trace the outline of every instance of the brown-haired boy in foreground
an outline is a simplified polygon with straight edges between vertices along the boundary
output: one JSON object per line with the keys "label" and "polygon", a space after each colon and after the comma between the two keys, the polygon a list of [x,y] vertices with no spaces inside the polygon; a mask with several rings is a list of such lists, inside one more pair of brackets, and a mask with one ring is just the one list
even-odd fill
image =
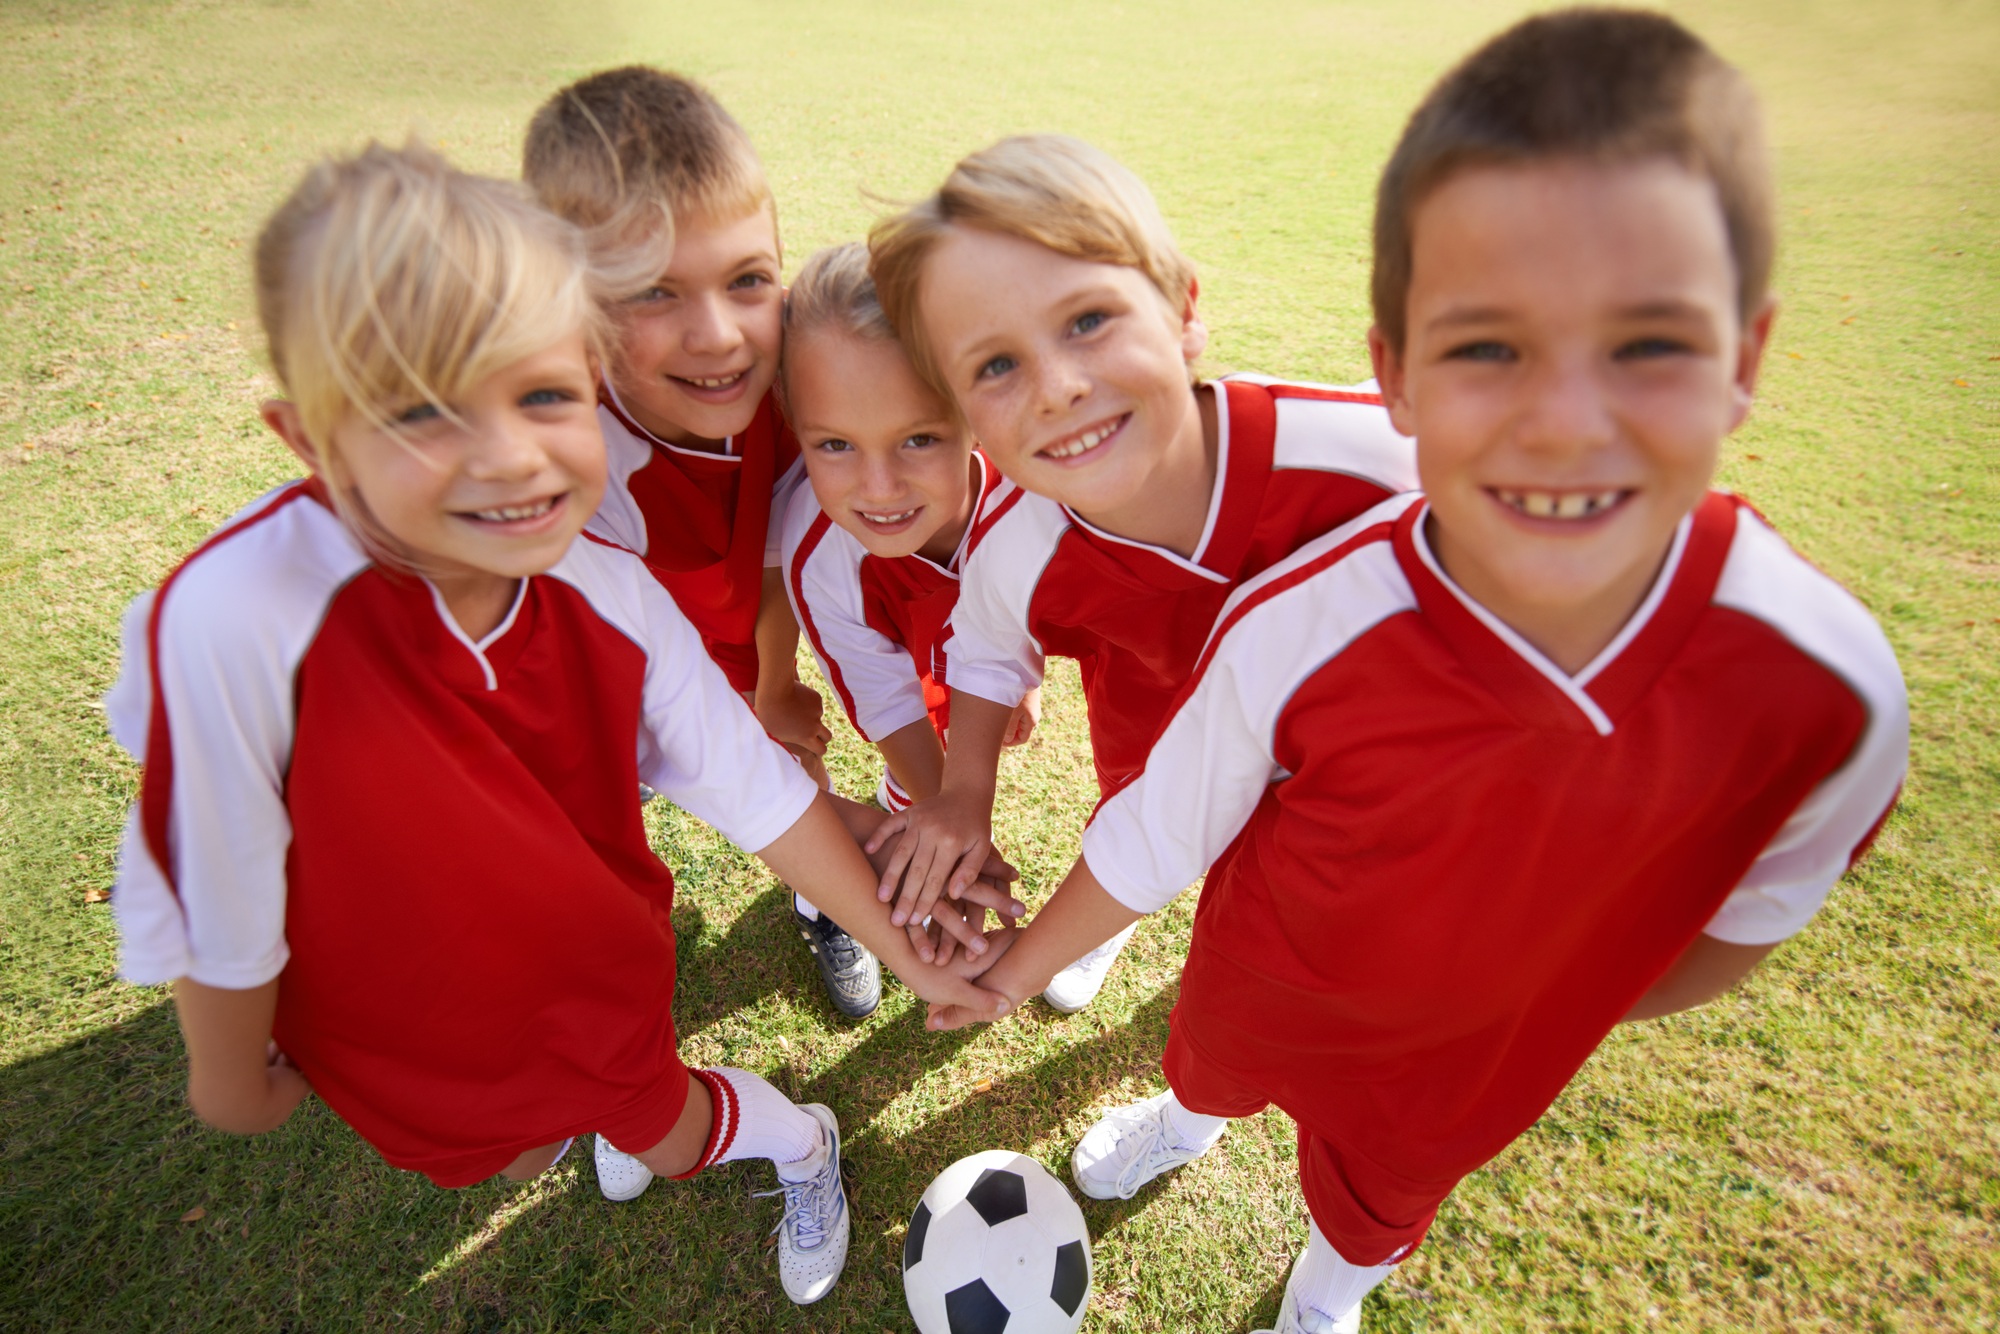
{"label": "brown-haired boy in foreground", "polygon": [[1419,1243],[1444,1197],[1537,1120],[1613,1026],[1713,1000],[1806,923],[1887,817],[1907,764],[1907,703],[1893,652],[1864,608],[1793,552],[1745,504],[1709,488],[1721,439],[1744,419],[1772,318],[1770,193],[1755,105],[1743,78],[1669,18],[1619,10],[1573,10],[1524,21],[1469,57],[1418,108],[1383,176],[1378,204],[1371,353],[1396,424],[1415,435],[1423,493],[1400,496],[1300,551],[1233,595],[1142,774],[1102,806],[1065,885],[981,983],[1021,1001],[1066,963],[1209,871],[1164,1061],[1170,1092],[1110,1113],[1078,1145],[1073,1170],[1086,1194],[1117,1197],[1208,1150],[1227,1121],[1276,1103],[1296,1120],[1311,1238],[1286,1287],[1279,1332],[1358,1330],[1361,1298]]}

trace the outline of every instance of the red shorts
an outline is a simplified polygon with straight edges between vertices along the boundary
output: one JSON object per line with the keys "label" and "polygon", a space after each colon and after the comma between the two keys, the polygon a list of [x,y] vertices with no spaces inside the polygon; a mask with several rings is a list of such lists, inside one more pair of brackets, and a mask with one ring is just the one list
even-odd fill
{"label": "red shorts", "polygon": [[[1340,1255],[1352,1264],[1367,1266],[1399,1261],[1417,1247],[1458,1178],[1443,1182],[1415,1182],[1332,1140],[1299,1128],[1298,1153],[1302,1191],[1312,1219]],[[1178,1005],[1170,1020],[1170,1034],[1162,1064],[1169,1085],[1182,1105],[1204,1115],[1238,1118],[1255,1115],[1270,1105],[1271,1099],[1257,1089],[1255,1081],[1215,1061],[1185,1034]]]}

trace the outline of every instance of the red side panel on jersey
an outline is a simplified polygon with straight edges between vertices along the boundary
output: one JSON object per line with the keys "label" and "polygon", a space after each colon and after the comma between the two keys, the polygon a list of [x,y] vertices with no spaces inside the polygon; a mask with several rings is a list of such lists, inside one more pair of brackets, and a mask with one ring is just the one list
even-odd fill
{"label": "red side panel on jersey", "polygon": [[561,580],[532,579],[513,626],[486,651],[501,688],[489,690],[476,658],[443,627],[425,584],[367,571],[340,592],[298,673],[299,727],[287,798],[293,821],[286,914],[292,956],[282,976],[274,1034],[329,1105],[395,1164],[457,1186],[490,1176],[518,1153],[566,1134],[612,1127],[629,1142],[657,1142],[677,1119],[688,1076],[675,1051],[672,875],[649,849],[635,796],[644,655]]}
{"label": "red side panel on jersey", "polygon": [[159,589],[150,612],[147,636],[151,705],[141,783],[140,818],[147,847],[170,889],[179,893],[169,834],[174,768],[170,723],[164,701],[159,652],[160,619],[173,585],[181,571],[208,550],[304,499],[327,504],[324,488],[315,477],[296,484],[253,515],[210,536],[170,573]]}
{"label": "red side panel on jersey", "polygon": [[923,685],[925,701],[934,728],[942,739],[949,724],[949,697],[943,644],[946,624],[959,595],[959,581],[929,562],[917,558],[885,559],[870,555],[864,559],[860,570],[866,623],[887,638],[906,647]]}
{"label": "red side panel on jersey", "polygon": [[[701,634],[707,649],[739,691],[755,689],[757,666],[754,632],[762,588],[762,569],[773,487],[798,455],[798,443],[776,408],[774,396],[767,393],[747,429],[736,440],[736,457],[712,456],[654,445],[652,461],[632,474],[627,486],[647,525],[647,563]],[[640,439],[650,439],[647,432],[623,414],[608,394],[602,403]]]}
{"label": "red side panel on jersey", "polygon": [[803,572],[812,554],[832,527],[832,520],[822,511],[814,520],[794,554],[787,574],[791,587],[791,594],[804,630],[819,657],[851,723],[859,730],[855,700],[837,660],[828,652],[803,584]]}

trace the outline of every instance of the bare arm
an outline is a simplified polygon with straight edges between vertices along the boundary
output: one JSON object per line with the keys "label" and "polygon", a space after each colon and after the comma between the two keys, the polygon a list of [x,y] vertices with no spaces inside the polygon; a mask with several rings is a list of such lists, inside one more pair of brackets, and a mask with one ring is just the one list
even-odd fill
{"label": "bare arm", "polygon": [[[1080,857],[1053,896],[1020,934],[1020,939],[981,977],[980,986],[1007,996],[1011,1007],[1044,989],[1058,972],[1143,916],[1114,899],[1104,888]],[[928,1023],[932,1029],[956,1029],[991,1016],[952,1007],[933,1006]]]}
{"label": "bare arm", "polygon": [[1698,1007],[1727,993],[1748,976],[1777,945],[1735,945],[1704,935],[1698,936],[1656,983],[1635,1004],[1620,1022],[1643,1021]]}
{"label": "bare arm", "polygon": [[875,874],[832,801],[822,792],[784,834],[756,854],[778,875],[860,940],[919,997],[984,1017],[993,1017],[1011,1008],[1004,998],[973,985],[968,975],[986,966],[973,956],[950,968],[926,967],[905,932],[893,924],[875,895]]}
{"label": "bare arm", "polygon": [[798,679],[796,656],[800,632],[784,589],[782,571],[774,566],[763,569],[759,607],[754,633],[759,670],[752,708],[761,724],[781,743],[816,756],[823,755],[831,736],[823,721],[823,704],[817,692]]}
{"label": "bare arm", "polygon": [[217,1129],[243,1135],[263,1133],[281,1125],[311,1090],[302,1074],[276,1051],[270,1040],[279,986],[277,979],[247,991],[215,988],[182,977],[173,984],[174,1000],[189,1056],[189,1103],[200,1120]]}
{"label": "bare arm", "polygon": [[926,800],[936,796],[942,786],[946,759],[945,752],[927,715],[882,738],[878,746],[889,769],[913,802]]}

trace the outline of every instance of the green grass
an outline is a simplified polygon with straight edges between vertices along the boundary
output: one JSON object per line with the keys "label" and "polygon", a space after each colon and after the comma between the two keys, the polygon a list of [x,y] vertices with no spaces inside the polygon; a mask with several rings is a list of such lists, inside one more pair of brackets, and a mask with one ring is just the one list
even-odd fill
{"label": "green grass", "polygon": [[[1098,1006],[1070,1019],[1039,1009],[971,1037],[928,1038],[900,988],[858,1028],[833,1021],[768,877],[706,832],[656,808],[658,844],[681,876],[681,1022],[690,1058],[736,1062],[839,1109],[850,1132],[857,1228],[847,1277],[825,1305],[800,1314],[776,1290],[759,1172],[733,1168],[612,1208],[575,1159],[540,1183],[445,1192],[388,1169],[317,1104],[254,1142],[207,1133],[183,1109],[181,1049],[163,993],[119,984],[109,910],[85,897],[106,885],[135,770],[105,737],[96,700],[116,672],[118,613],[218,521],[290,468],[253,418],[262,375],[244,275],[247,239],[311,154],[418,127],[469,166],[508,172],[529,110],[558,83],[612,61],[659,60],[706,78],[749,128],[771,168],[793,257],[861,232],[875,204],[924,191],[957,155],[1006,131],[1059,128],[1097,139],[1145,175],[1201,268],[1214,365],[1337,380],[1365,374],[1365,227],[1374,172],[1422,86],[1517,7],[1466,3],[987,5],[514,6],[17,0],[0,11],[0,928],[0,1328],[27,1330],[907,1329],[895,1263],[905,1216],[930,1175],[965,1152],[1015,1146],[1056,1167],[1103,1104],[1152,1089],[1193,899],[1147,925]],[[1700,1012],[1617,1033],[1539,1125],[1449,1201],[1427,1245],[1368,1305],[1370,1328],[1992,1328],[2000,1290],[2000,478],[1996,477],[2000,17],[1971,0],[1839,6],[1763,0],[1675,6],[1759,82],[1772,120],[1782,189],[1781,318],[1756,417],[1727,451],[1724,476],[1883,619],[1913,688],[1916,759],[1904,803],[1872,858],[1742,992]],[[1273,1114],[1235,1128],[1222,1151],[1126,1205],[1090,1206],[1099,1282],[1088,1330],[1245,1330],[1269,1320],[1303,1228],[1287,1121]],[[1071,857],[1091,789],[1074,675],[1057,672],[1041,739],[1006,763],[999,832],[1039,895]],[[873,779],[851,735],[835,759],[850,792]]]}

